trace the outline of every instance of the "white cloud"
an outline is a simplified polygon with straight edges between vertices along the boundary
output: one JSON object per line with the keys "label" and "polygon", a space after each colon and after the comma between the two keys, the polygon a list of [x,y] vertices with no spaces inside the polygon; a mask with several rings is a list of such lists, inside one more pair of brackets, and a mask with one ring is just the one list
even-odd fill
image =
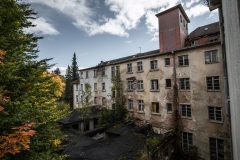
{"label": "white cloud", "polygon": [[63,74],[63,77],[66,73],[66,71],[67,67],[60,67],[54,66],[49,70],[52,71],[53,71],[57,69],[58,67],[61,73],[62,76]]}
{"label": "white cloud", "polygon": [[[106,33],[123,37],[129,37],[129,31],[137,27],[141,20],[144,20],[149,33],[153,36],[152,40],[158,40],[158,21],[155,14],[160,12],[173,6],[183,1],[181,0],[124,0],[105,0],[104,3],[114,15],[112,18],[107,15],[100,16],[97,21],[93,19],[98,16],[94,9],[90,7],[89,3],[93,1],[85,0],[27,0],[28,2],[35,3],[39,3],[45,5],[54,9],[60,12],[65,15],[69,16],[72,20],[73,25],[82,30],[83,30],[91,36],[98,34],[102,34]],[[207,6],[200,4],[200,0],[193,0],[189,1],[184,1],[184,5],[188,8],[186,11],[189,17],[196,17],[204,14],[209,11]]]}
{"label": "white cloud", "polygon": [[197,4],[199,5],[196,5],[186,10],[187,15],[190,17],[195,17],[200,16],[206,13],[210,12],[208,6],[201,4]]}
{"label": "white cloud", "polygon": [[40,35],[57,35],[60,33],[53,27],[55,26],[51,25],[48,21],[47,23],[47,20],[42,17],[38,17],[40,18],[34,19],[29,20],[35,25],[37,26],[33,27],[32,27],[24,29],[24,31],[26,31],[28,33],[34,33]]}

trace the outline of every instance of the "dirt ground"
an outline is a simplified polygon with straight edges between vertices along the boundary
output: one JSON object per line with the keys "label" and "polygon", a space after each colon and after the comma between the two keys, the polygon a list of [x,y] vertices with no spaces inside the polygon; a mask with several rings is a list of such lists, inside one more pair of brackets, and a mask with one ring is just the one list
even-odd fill
{"label": "dirt ground", "polygon": [[95,140],[91,137],[80,134],[77,130],[70,129],[66,130],[68,137],[69,135],[67,144],[62,153],[69,154],[68,160],[118,160],[120,159],[133,160],[137,159],[136,154],[140,151],[144,149],[145,140],[144,135],[135,132],[134,128],[130,126],[125,125],[121,125],[113,128],[110,128],[109,132],[117,133],[119,136],[114,136],[107,134],[106,138],[99,140]]}

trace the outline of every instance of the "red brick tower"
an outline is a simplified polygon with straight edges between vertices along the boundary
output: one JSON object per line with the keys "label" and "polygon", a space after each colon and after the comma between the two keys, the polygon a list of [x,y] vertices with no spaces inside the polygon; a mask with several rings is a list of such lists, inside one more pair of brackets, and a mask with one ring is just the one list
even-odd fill
{"label": "red brick tower", "polygon": [[157,14],[159,25],[159,37],[160,53],[182,48],[185,46],[185,40],[188,34],[188,24],[190,21],[183,8],[181,4],[180,4],[176,6]]}

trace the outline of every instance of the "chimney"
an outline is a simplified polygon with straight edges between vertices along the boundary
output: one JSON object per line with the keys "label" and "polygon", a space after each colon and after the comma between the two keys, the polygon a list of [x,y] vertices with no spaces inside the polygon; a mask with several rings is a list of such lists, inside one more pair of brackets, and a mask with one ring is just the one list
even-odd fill
{"label": "chimney", "polygon": [[183,8],[181,4],[178,5],[173,7],[169,9],[157,14],[159,25],[159,39],[160,53],[182,48],[185,46],[185,40],[188,34],[188,24],[190,21]]}

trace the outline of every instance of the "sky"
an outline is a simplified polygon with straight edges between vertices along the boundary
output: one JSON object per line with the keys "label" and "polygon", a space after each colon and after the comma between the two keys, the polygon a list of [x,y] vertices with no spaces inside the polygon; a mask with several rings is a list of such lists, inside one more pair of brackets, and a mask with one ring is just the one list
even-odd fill
{"label": "sky", "polygon": [[159,49],[158,28],[158,22],[156,14],[176,5],[180,3],[182,4],[190,20],[189,29],[189,33],[200,26],[219,21],[217,10],[210,12],[207,6],[204,5],[203,0],[22,0],[25,2],[31,4],[31,8],[38,13],[37,19],[31,21],[37,26],[35,27],[26,29],[26,31],[45,38],[39,40],[38,50],[39,48],[39,59],[48,58],[53,58],[50,64],[56,64],[54,68],[59,67],[64,76],[66,67],[71,64],[71,60],[75,51],[78,65],[80,69],[97,65],[101,61],[105,61],[143,52]]}

